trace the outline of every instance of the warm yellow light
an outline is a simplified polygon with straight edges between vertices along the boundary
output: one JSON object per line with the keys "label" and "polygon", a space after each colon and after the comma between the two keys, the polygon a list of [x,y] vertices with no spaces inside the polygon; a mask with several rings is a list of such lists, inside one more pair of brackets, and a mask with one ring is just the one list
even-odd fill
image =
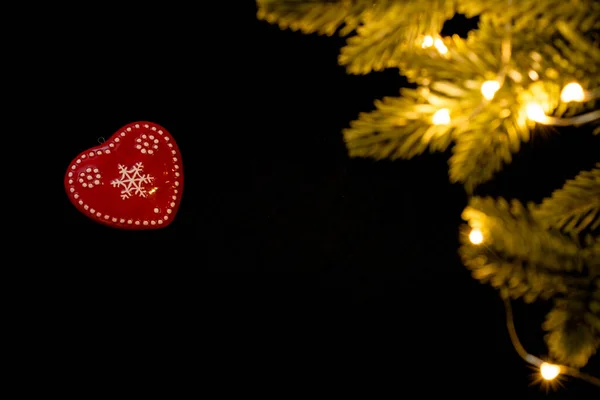
{"label": "warm yellow light", "polygon": [[577,82],[573,82],[566,85],[563,89],[561,93],[561,100],[564,102],[582,102],[585,98],[585,94],[583,88]]}
{"label": "warm yellow light", "polygon": [[546,122],[547,118],[543,109],[539,104],[535,103],[531,103],[527,105],[526,110],[527,116],[530,120],[541,123]]}
{"label": "warm yellow light", "polygon": [[448,51],[447,47],[445,45],[442,40],[443,39],[438,38],[434,39],[432,36],[428,35],[423,38],[423,39],[421,43],[422,48],[428,48],[433,46],[437,49],[439,53],[443,55],[447,53]]}
{"label": "warm yellow light", "polygon": [[494,97],[496,93],[500,88],[500,84],[498,81],[494,80],[490,80],[485,82],[484,82],[481,87],[481,92],[484,97],[488,100],[492,100]]}
{"label": "warm yellow light", "polygon": [[427,48],[433,46],[434,42],[434,40],[432,36],[427,35],[427,36],[424,37],[422,44],[422,48]]}
{"label": "warm yellow light", "polygon": [[434,46],[435,46],[439,53],[443,55],[447,53],[448,51],[447,47],[445,45],[441,39],[437,38],[434,42]]}
{"label": "warm yellow light", "polygon": [[449,110],[446,108],[444,108],[439,110],[432,116],[432,121],[434,125],[446,125],[450,123],[451,121]]}
{"label": "warm yellow light", "polygon": [[478,229],[474,229],[470,232],[469,237],[470,242],[476,245],[481,244],[483,241],[483,233]]}
{"label": "warm yellow light", "polygon": [[539,74],[534,70],[530,70],[528,74],[531,80],[536,81],[539,79]]}
{"label": "warm yellow light", "polygon": [[523,78],[521,74],[518,71],[514,70],[509,70],[507,74],[514,82],[519,83],[523,80]]}
{"label": "warm yellow light", "polygon": [[560,373],[560,366],[543,362],[540,367],[540,373],[541,375],[544,379],[549,381],[555,379]]}

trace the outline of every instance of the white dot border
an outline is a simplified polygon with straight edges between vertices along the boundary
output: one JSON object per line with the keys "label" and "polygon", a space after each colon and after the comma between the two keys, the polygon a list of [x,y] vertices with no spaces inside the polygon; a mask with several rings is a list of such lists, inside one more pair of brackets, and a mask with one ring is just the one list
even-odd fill
{"label": "white dot border", "polygon": [[[80,206],[90,216],[101,222],[110,222],[114,225],[126,228],[135,227],[150,227],[164,224],[170,217],[178,203],[180,196],[181,167],[180,166],[181,155],[176,152],[173,142],[169,136],[164,134],[162,128],[146,122],[147,123],[136,123],[128,125],[110,139],[102,144],[109,147],[101,150],[87,151],[80,155],[72,164],[68,170],[68,193],[72,198],[72,202]],[[111,149],[115,148],[122,138],[126,137],[130,133],[135,134],[142,126],[158,134],[157,138],[162,138],[164,142],[171,152],[172,172],[175,179],[173,182],[173,193],[172,198],[165,210],[165,215],[159,216],[155,219],[150,220],[130,219],[117,217],[102,213],[94,209],[79,198],[81,194],[77,192],[72,179],[74,175],[73,171],[87,158],[98,157],[111,154]]]}

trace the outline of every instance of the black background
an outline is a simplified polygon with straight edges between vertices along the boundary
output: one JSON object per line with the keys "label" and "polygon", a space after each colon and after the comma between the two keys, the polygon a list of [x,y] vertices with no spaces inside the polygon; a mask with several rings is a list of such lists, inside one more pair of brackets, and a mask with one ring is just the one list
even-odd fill
{"label": "black background", "polygon": [[[104,390],[116,383],[129,383],[131,393],[166,386],[166,394],[189,390],[200,394],[227,393],[233,390],[252,396],[273,393],[282,398],[298,393],[329,396],[355,394],[370,398],[382,396],[503,395],[547,396],[538,386],[529,386],[535,373],[519,359],[511,345],[505,328],[504,309],[495,291],[473,280],[457,258],[459,216],[468,199],[461,186],[447,183],[447,154],[425,155],[412,160],[395,162],[348,159],[340,131],[362,111],[372,110],[373,99],[395,95],[406,82],[395,70],[350,77],[336,62],[343,40],[284,31],[255,19],[255,3],[204,2],[195,6],[146,5],[135,9],[96,5],[82,10],[51,8],[58,17],[37,41],[39,100],[53,145],[52,198],[57,198],[62,222],[47,232],[41,249],[55,261],[31,271],[31,284],[44,290],[33,317],[45,334],[39,342],[44,367],[65,377],[51,380],[57,390],[84,394]],[[150,120],[167,128],[178,142],[183,158],[186,187],[177,219],[166,229],[143,232],[118,231],[92,222],[72,207],[60,183],[72,158],[131,121]],[[478,189],[478,194],[538,201],[599,159],[600,140],[585,130],[542,130],[494,180]],[[549,304],[515,305],[517,331],[529,353],[544,357],[546,351],[540,326]],[[593,398],[600,391],[582,382],[571,379],[553,398]],[[470,25],[461,19],[447,29],[466,31]],[[598,360],[593,360],[588,371],[600,371]]]}

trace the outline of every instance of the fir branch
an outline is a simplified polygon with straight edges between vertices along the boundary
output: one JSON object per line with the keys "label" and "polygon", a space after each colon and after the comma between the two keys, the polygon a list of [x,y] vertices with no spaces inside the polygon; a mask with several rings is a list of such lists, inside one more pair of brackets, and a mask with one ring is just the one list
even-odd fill
{"label": "fir branch", "polygon": [[391,65],[399,67],[402,75],[406,76],[411,82],[425,85],[433,81],[449,81],[468,90],[473,90],[473,82],[496,78],[496,74],[502,69],[500,44],[501,39],[496,38],[467,41],[455,35],[449,38],[444,38],[443,41],[448,51],[444,54],[433,48],[416,48],[413,52],[407,53],[392,54],[389,61]]}
{"label": "fir branch", "polygon": [[497,252],[493,251],[489,248],[473,246],[465,242],[459,249],[459,254],[463,263],[471,272],[473,277],[483,284],[488,284],[510,297],[514,299],[523,298],[525,302],[531,303],[539,298],[547,299],[559,294],[566,294],[575,287],[584,287],[589,283],[588,279],[563,273],[538,265],[531,264],[518,260],[505,258]]}
{"label": "fir branch", "polygon": [[590,171],[583,171],[572,180],[568,180],[564,186],[560,189],[555,191],[550,198],[544,199],[542,203],[538,206],[530,206],[533,214],[538,221],[547,227],[552,227],[563,231],[567,233],[578,234],[588,228],[595,231],[600,225],[600,163],[597,163],[595,168]]}
{"label": "fir branch", "polygon": [[363,24],[357,28],[357,35],[348,39],[346,46],[342,48],[339,60],[340,65],[346,66],[349,73],[356,74],[365,74],[371,71],[400,66],[406,63],[404,59],[420,47],[420,39],[426,35],[439,35],[445,21],[450,19],[455,15],[454,1],[440,0],[423,0],[411,4],[407,2],[379,2],[368,12]]}
{"label": "fir branch", "polygon": [[[590,272],[590,276],[594,278],[596,277],[600,277],[600,236],[592,237],[591,235],[587,235],[585,241],[586,243],[586,247],[582,249],[582,256],[588,266]],[[599,302],[600,300],[600,280],[599,278],[598,283],[599,289],[598,287]]]}
{"label": "fir branch", "polygon": [[[452,150],[452,155],[449,161],[449,171],[450,181],[454,183],[458,182],[463,183],[467,193],[472,194],[475,188],[480,184],[486,182],[492,178],[495,173],[501,170],[504,163],[509,163],[512,159],[509,137],[506,133],[495,131],[490,132],[486,130],[482,129],[481,130],[465,132],[456,138],[456,143]],[[514,144],[517,148],[519,144]]]}
{"label": "fir branch", "polygon": [[340,27],[344,26],[339,32],[341,36],[346,36],[356,29],[362,22],[363,14],[373,6],[374,0],[257,0],[258,9],[257,18],[277,25],[282,29],[289,29],[307,34],[315,33],[332,36]]}
{"label": "fir branch", "polygon": [[565,299],[556,299],[554,308],[547,316],[543,326],[544,330],[549,332],[545,337],[551,355],[559,362],[578,368],[586,365],[590,357],[595,354],[600,343],[600,321],[597,313],[592,313],[588,307],[587,298],[571,294]]}
{"label": "fir branch", "polygon": [[[402,89],[403,97],[394,98],[388,97],[376,102],[376,110],[369,113],[361,113],[358,120],[351,122],[350,127],[344,130],[344,137],[351,156],[371,157],[378,159],[389,158],[394,159],[399,158],[408,159],[422,153],[428,148],[432,151],[444,151],[449,145],[451,141],[451,128],[447,126],[433,126],[430,121],[433,115],[439,108],[435,105],[431,104],[415,90],[409,89]],[[449,105],[454,103],[453,99],[445,98],[437,99]]]}
{"label": "fir branch", "polygon": [[503,198],[498,199],[473,197],[462,213],[462,217],[472,227],[484,230],[484,237],[486,237],[486,246],[508,258],[524,261],[532,265],[540,265],[552,270],[567,272],[571,271],[582,272],[584,268],[579,245],[570,238],[553,231],[549,231],[540,226],[524,206],[518,200],[512,200],[510,204]]}
{"label": "fir branch", "polygon": [[[450,181],[464,183],[466,191],[472,192],[476,186],[491,179],[496,171],[501,170],[503,165],[512,161],[512,153],[519,151],[521,143],[529,140],[530,127],[522,121],[520,104],[507,105],[506,97],[513,96],[510,92],[498,94],[499,101],[481,106],[480,84],[472,84],[468,87],[457,85],[451,82],[436,81],[429,88],[409,89],[402,90],[402,98],[386,98],[376,103],[376,111],[360,114],[358,120],[351,122],[350,128],[344,130],[344,137],[351,156],[371,157],[376,159],[391,158],[409,159],[422,153],[429,148],[430,151],[445,151],[454,139],[456,143],[450,162]],[[452,119],[448,125],[434,125],[433,120],[434,113],[443,108],[449,109]]]}
{"label": "fir branch", "polygon": [[[590,277],[575,269],[567,270],[557,270],[555,267],[520,259],[511,255],[499,246],[483,244],[475,245],[469,242],[467,230],[468,226],[463,226],[459,251],[460,258],[464,265],[472,272],[472,276],[483,284],[489,284],[504,295],[514,299],[523,298],[525,302],[530,303],[538,299],[548,299],[559,294],[565,295],[574,291],[587,291],[591,281]],[[576,263],[578,257],[572,257],[571,262]]]}
{"label": "fir branch", "polygon": [[556,21],[568,21],[579,30],[586,32],[592,30],[600,12],[600,6],[596,0],[578,0],[566,2],[561,0],[529,1],[515,1],[508,8],[506,0],[463,0],[458,3],[458,12],[469,17],[481,15],[497,27],[502,27],[509,23],[513,32],[520,34],[527,31],[533,31],[543,34],[551,35],[557,30]]}

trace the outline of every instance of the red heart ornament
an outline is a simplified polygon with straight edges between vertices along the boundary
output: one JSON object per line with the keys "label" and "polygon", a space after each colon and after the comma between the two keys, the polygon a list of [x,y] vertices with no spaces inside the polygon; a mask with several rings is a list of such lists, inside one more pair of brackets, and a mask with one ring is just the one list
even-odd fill
{"label": "red heart ornament", "polygon": [[76,208],[90,218],[102,224],[123,229],[155,229],[164,227],[170,224],[177,213],[183,190],[183,171],[181,157],[177,144],[169,132],[164,128],[154,123],[141,121],[129,124],[120,129],[105,142],[78,155],[68,167],[64,183],[69,198]]}

